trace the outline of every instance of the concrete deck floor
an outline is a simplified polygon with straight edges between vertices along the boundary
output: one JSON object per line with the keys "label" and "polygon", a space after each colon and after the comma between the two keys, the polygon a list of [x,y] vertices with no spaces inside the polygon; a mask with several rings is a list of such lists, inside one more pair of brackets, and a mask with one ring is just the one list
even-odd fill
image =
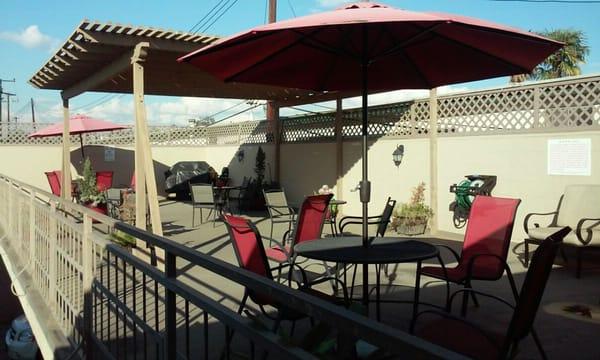
{"label": "concrete deck floor", "polygon": [[[576,358],[581,359],[600,359],[600,348],[597,343],[600,339],[600,315],[598,308],[600,297],[600,267],[590,262],[585,263],[582,279],[575,279],[573,268],[562,264],[562,259],[557,259],[557,264],[552,272],[542,303],[537,315],[535,326],[550,359]],[[193,249],[229,262],[237,264],[224,224],[208,222],[191,228],[192,209],[190,204],[178,201],[162,200],[161,205],[164,227],[164,235]],[[241,298],[243,289],[224,280],[216,274],[179,262],[178,267],[182,272],[185,279],[228,306],[236,309]],[[468,318],[488,329],[504,332],[512,314],[512,310],[491,300],[480,299],[481,304],[479,308],[471,306]],[[396,279],[392,282],[382,277],[382,298],[412,299],[415,277],[415,264],[403,264],[398,267]],[[411,313],[411,306],[402,304],[382,304],[382,322],[407,331]],[[445,297],[445,288],[442,283],[428,278],[422,279],[421,301],[443,305]],[[515,241],[510,250],[509,264],[514,274],[519,290],[526,271],[522,263],[522,245]],[[512,297],[507,278],[494,282],[475,282],[474,288],[508,299]],[[565,304],[589,305],[596,311],[594,320],[562,311]],[[522,342],[518,358],[527,359],[541,358],[532,340],[529,336]],[[446,244],[459,251],[462,237],[455,234],[437,234],[437,239],[422,239],[426,241]],[[247,214],[257,225],[264,238],[269,235],[270,221],[261,214]],[[274,239],[281,239],[286,225],[277,224],[274,233]],[[445,254],[444,260],[447,264],[452,262],[451,254]],[[374,267],[369,274],[370,281],[374,282]],[[572,255],[567,251],[568,258],[573,259]],[[350,229],[358,233],[359,228]],[[324,228],[325,235],[330,229]],[[360,272],[356,279],[361,279]],[[457,301],[455,312],[459,305]]]}

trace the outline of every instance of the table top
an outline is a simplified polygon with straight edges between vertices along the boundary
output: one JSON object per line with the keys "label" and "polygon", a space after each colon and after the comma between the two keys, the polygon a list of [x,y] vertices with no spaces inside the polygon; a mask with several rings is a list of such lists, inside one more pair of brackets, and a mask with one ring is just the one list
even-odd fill
{"label": "table top", "polygon": [[334,199],[330,201],[330,205],[342,205],[347,204],[347,201],[343,200],[340,200]]}
{"label": "table top", "polygon": [[366,248],[362,246],[362,237],[356,236],[343,236],[339,237],[332,237],[303,242],[294,247],[295,254],[305,257],[318,260],[344,263],[361,264],[376,264],[397,263],[414,262],[436,257],[439,253],[437,247],[431,244],[411,238],[391,237],[375,238],[370,245]]}

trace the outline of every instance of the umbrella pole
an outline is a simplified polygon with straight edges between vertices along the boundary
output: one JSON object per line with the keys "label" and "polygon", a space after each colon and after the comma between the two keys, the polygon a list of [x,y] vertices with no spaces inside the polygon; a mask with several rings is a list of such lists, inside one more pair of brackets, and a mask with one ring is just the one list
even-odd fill
{"label": "umbrella pole", "polygon": [[81,133],[79,134],[80,140],[80,146],[82,158],[82,161],[85,161],[85,157],[83,145],[82,135]]}
{"label": "umbrella pole", "polygon": [[[362,74],[362,180],[360,183],[360,200],[362,203],[362,244],[365,248],[369,246],[368,231],[368,204],[370,200],[370,183],[368,180],[368,64],[368,40],[367,27],[363,26],[363,54],[361,66]],[[363,297],[362,301],[368,314],[368,302],[369,298],[368,283],[368,264],[364,263],[362,269],[363,279]]]}

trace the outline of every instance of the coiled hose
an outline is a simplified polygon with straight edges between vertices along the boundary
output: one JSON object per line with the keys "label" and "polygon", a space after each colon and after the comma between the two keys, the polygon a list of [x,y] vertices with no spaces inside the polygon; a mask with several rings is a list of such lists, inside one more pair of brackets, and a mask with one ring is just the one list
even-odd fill
{"label": "coiled hose", "polygon": [[467,211],[470,210],[472,202],[471,197],[469,194],[469,190],[473,183],[469,180],[462,180],[456,187],[455,194],[456,206]]}

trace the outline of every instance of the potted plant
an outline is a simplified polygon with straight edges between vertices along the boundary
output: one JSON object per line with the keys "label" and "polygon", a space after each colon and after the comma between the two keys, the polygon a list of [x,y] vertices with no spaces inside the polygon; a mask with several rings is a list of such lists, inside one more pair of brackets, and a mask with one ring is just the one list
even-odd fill
{"label": "potted plant", "polygon": [[412,189],[412,195],[409,203],[404,203],[394,209],[392,224],[392,228],[396,229],[399,234],[410,235],[417,235],[425,233],[429,219],[433,214],[432,208],[425,204],[425,198],[424,194],[425,190],[425,183],[422,182]]}
{"label": "potted plant", "polygon": [[83,178],[78,181],[79,198],[79,202],[83,205],[95,211],[105,215],[107,214],[106,197],[104,193],[98,190],[96,183],[96,176],[93,170],[90,159],[86,158],[83,169]]}
{"label": "potted plant", "polygon": [[260,145],[257,151],[254,171],[256,175],[256,178],[250,180],[246,193],[246,195],[248,198],[247,205],[253,210],[263,210],[265,207],[265,201],[263,193],[263,189],[265,189],[265,184],[264,180],[265,176],[265,163],[266,155],[264,151]]}

